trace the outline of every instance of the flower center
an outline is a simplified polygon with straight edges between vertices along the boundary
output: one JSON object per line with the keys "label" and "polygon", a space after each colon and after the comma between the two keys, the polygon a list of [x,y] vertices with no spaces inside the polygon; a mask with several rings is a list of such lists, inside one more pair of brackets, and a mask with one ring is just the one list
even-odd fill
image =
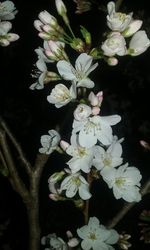
{"label": "flower center", "polygon": [[92,240],[96,240],[96,237],[95,233],[90,233],[88,237],[88,238]]}
{"label": "flower center", "polygon": [[76,186],[80,186],[81,182],[79,178],[78,177],[74,177],[73,176],[72,181]]}
{"label": "flower center", "polygon": [[119,13],[115,13],[115,17],[119,19],[119,21],[124,22],[126,19],[126,14],[118,12]]}
{"label": "flower center", "polygon": [[120,177],[118,178],[116,178],[115,183],[115,184],[119,187],[123,186],[126,180],[124,179],[126,178]]}
{"label": "flower center", "polygon": [[110,166],[112,162],[112,160],[110,156],[106,156],[106,158],[104,158],[103,162],[104,166]]}

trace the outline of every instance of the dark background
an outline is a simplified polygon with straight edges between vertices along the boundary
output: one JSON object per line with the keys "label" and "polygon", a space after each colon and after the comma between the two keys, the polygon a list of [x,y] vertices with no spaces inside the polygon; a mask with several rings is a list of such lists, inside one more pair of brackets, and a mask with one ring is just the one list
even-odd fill
{"label": "dark background", "polygon": [[[16,0],[14,3],[19,11],[12,23],[13,23],[13,32],[20,35],[20,39],[9,46],[5,48],[0,48],[1,61],[0,96],[0,113],[6,121],[17,139],[20,143],[28,159],[33,163],[37,152],[40,146],[40,136],[56,126],[56,124],[63,123],[62,135],[67,138],[71,129],[71,123],[70,116],[67,115],[69,111],[69,106],[58,109],[48,103],[46,98],[50,91],[55,86],[55,82],[48,85],[41,91],[32,91],[28,88],[34,81],[30,75],[37,58],[34,51],[38,46],[42,46],[42,40],[37,36],[37,32],[33,26],[33,22],[37,17],[40,11],[45,10],[56,16],[55,6],[53,0],[41,0],[37,1],[33,0],[28,1]],[[97,84],[97,90],[104,90],[104,100],[102,108],[102,114],[108,115],[113,114],[120,114],[123,120],[118,125],[114,127],[114,134],[117,134],[119,138],[126,137],[123,146],[123,155],[125,160],[131,165],[138,167],[143,175],[142,184],[149,178],[150,156],[149,152],[144,150],[139,144],[139,140],[144,139],[150,143],[150,115],[149,108],[150,104],[149,97],[150,71],[149,61],[150,59],[150,50],[148,49],[145,53],[137,57],[128,57],[119,58],[119,64],[115,67],[110,67],[104,61],[99,62],[99,68],[91,76]],[[49,200],[48,193],[47,178],[55,171],[63,168],[62,158],[57,153],[53,153],[48,163],[45,168],[41,179],[40,200],[41,205],[40,210],[40,219],[42,230],[42,235],[55,232],[61,236],[65,235],[66,230],[70,229],[74,230],[84,222],[81,213],[75,209],[71,202],[60,202],[56,203]],[[5,177],[0,176],[0,224],[8,220],[9,223],[4,235],[0,239],[0,250],[6,244],[10,245],[11,249],[26,249],[27,239],[27,225],[26,212],[21,199],[13,190]],[[70,0],[64,2],[68,8],[68,12],[74,32],[79,35],[79,24],[83,25],[91,32],[94,46],[102,42],[102,34],[106,29],[105,18],[106,14],[98,9],[96,3],[91,11],[80,15],[75,14],[76,4]],[[103,224],[107,223],[124,204],[122,200],[116,201],[112,193],[103,182],[95,182],[92,189],[93,196],[91,200],[90,211],[91,216],[97,216]],[[132,235],[132,250],[137,249],[148,249],[148,246],[138,240],[140,236],[140,230],[138,218],[143,209],[150,209],[149,195],[143,198],[142,202],[132,209],[118,225],[116,228],[120,232],[124,230],[128,233]],[[134,18],[143,19],[143,28],[150,38],[150,12],[148,6],[148,1],[127,0],[123,2],[121,9],[128,13],[134,11]],[[106,5],[108,1],[103,1],[98,2]]]}

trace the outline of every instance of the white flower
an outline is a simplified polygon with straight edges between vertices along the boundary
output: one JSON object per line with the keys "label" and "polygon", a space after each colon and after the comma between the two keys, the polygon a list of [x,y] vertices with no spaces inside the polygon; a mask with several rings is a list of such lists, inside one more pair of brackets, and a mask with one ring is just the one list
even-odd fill
{"label": "white flower", "polygon": [[59,237],[57,237],[55,233],[53,234],[48,234],[47,236],[43,236],[41,240],[41,244],[44,245],[45,245],[49,248],[45,248],[45,250],[47,249],[47,250],[51,249],[56,250],[67,250],[68,248],[66,243]]}
{"label": "white flower", "polygon": [[4,22],[0,22],[0,45],[3,46],[8,46],[10,43],[11,42],[15,41],[19,39],[19,35],[18,35],[14,33],[8,33],[11,29],[12,28],[12,24],[11,23],[7,21],[2,21]]}
{"label": "white flower", "polygon": [[131,40],[129,44],[129,54],[132,56],[136,56],[141,54],[147,50],[147,49],[150,45],[150,41],[147,36],[146,32],[143,30],[139,30],[141,31],[136,32],[131,39]]}
{"label": "white flower", "polygon": [[102,170],[101,173],[106,171],[104,170],[108,168],[108,167],[113,168],[118,166],[122,164],[123,159],[121,158],[122,152],[122,147],[120,143],[120,141],[113,141],[113,143],[109,146],[107,150],[106,150],[100,146],[95,146],[94,151],[94,155],[93,166],[95,166],[97,170]]}
{"label": "white flower", "polygon": [[13,2],[11,1],[3,1],[5,2],[0,2],[0,20],[10,20],[14,19],[16,14],[17,14],[18,11],[17,11],[15,6]]}
{"label": "white flower", "polygon": [[127,15],[123,13],[119,12],[116,12],[115,9],[115,3],[111,1],[107,5],[108,12],[107,19],[107,24],[109,28],[113,31],[117,31],[121,32],[125,30],[128,26],[130,23],[132,19],[132,13],[130,13]]}
{"label": "white flower", "polygon": [[81,147],[78,142],[78,136],[75,134],[74,133],[71,137],[71,145],[68,146],[66,150],[66,153],[72,157],[67,163],[73,174],[81,170],[86,173],[89,173],[92,165],[93,157],[93,148],[89,148]]}
{"label": "white flower", "polygon": [[32,90],[37,89],[39,90],[44,88],[44,82],[46,75],[48,71],[47,72],[47,67],[45,62],[41,56],[40,59],[36,62],[36,66],[38,70],[34,72],[36,73],[31,76],[38,78],[36,82],[32,84],[29,88]]}
{"label": "white flower", "polygon": [[79,132],[79,144],[83,147],[89,148],[93,146],[97,143],[97,140],[103,144],[106,145],[110,145],[112,142],[113,137],[112,136],[112,130],[111,126],[117,124],[121,119],[122,118],[118,115],[106,116],[100,116],[96,115],[98,116],[88,117],[86,120],[82,121],[78,121],[74,120],[73,124],[73,128],[72,133],[76,133]]}
{"label": "white flower", "polygon": [[81,199],[85,200],[90,199],[91,195],[89,191],[89,185],[88,183],[82,175],[78,172],[78,173],[71,174],[69,175],[62,181],[59,192],[60,193],[64,190],[66,190],[66,197],[71,198],[73,198],[77,193],[78,192]]}
{"label": "white flower", "polygon": [[72,100],[76,98],[76,86],[73,84],[70,88],[69,90],[65,85],[61,84],[57,84],[52,90],[52,91],[49,96],[47,96],[48,103],[49,102],[56,105],[54,106],[57,108],[63,107],[62,106],[66,105]]}
{"label": "white flower", "polygon": [[124,31],[122,34],[124,37],[127,37],[131,36],[141,28],[143,22],[140,20],[132,20],[130,24],[128,26]]}
{"label": "white flower", "polygon": [[88,97],[88,101],[89,100],[91,105],[95,107],[96,106],[100,107],[102,103],[103,99],[103,91],[101,91],[96,94],[96,95],[92,92],[91,91]]}
{"label": "white flower", "polygon": [[126,42],[123,36],[118,32],[112,32],[108,38],[104,41],[101,47],[101,48],[103,51],[104,55],[111,57],[115,55],[123,56],[126,55]]}
{"label": "white flower", "polygon": [[98,63],[96,63],[92,65],[92,60],[93,60],[92,56],[87,55],[86,53],[81,53],[83,54],[80,54],[75,63],[75,68],[68,62],[64,60],[60,60],[57,64],[57,68],[59,73],[62,77],[63,79],[73,81],[76,83],[77,83],[77,87],[81,87],[92,88],[94,87],[94,82],[89,79],[88,76],[98,65]]}
{"label": "white flower", "polygon": [[37,52],[36,53],[38,57],[38,59],[42,59],[44,62],[48,63],[53,62],[53,60],[48,59],[44,52],[44,49],[40,47],[39,47],[33,51]]}
{"label": "white flower", "polygon": [[84,120],[91,115],[92,111],[90,107],[88,105],[84,104],[79,104],[75,110],[74,113],[74,118],[78,121],[82,121]]}
{"label": "white flower", "polygon": [[82,240],[81,245],[82,249],[87,250],[92,250],[90,249],[97,250],[114,250],[114,249],[111,245],[116,244],[119,238],[119,235],[116,230],[112,229],[110,230],[106,229],[106,227],[100,224],[99,220],[95,217],[91,217],[89,220],[88,225],[85,225],[79,229],[77,229],[77,233],[78,235]]}
{"label": "white flower", "polygon": [[128,164],[124,164],[117,169],[113,168],[107,168],[102,176],[104,180],[108,185],[110,189],[112,187],[115,198],[118,199],[122,198],[128,202],[137,202],[141,200],[141,195],[139,192],[139,187],[141,186],[140,181],[142,177],[139,170],[135,167],[128,167]]}
{"label": "white flower", "polygon": [[39,149],[39,152],[45,154],[50,154],[56,149],[58,145],[60,140],[60,136],[58,132],[54,130],[50,130],[48,131],[49,135],[45,135],[41,136],[40,142],[41,141],[42,148]]}

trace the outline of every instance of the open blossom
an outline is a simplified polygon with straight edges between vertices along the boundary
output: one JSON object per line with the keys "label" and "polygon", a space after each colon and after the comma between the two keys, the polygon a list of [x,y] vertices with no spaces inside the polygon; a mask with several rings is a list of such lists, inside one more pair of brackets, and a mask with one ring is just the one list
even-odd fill
{"label": "open blossom", "polygon": [[59,192],[60,194],[64,189],[65,191],[66,197],[71,198],[73,198],[78,192],[81,199],[85,200],[90,199],[91,195],[89,191],[89,185],[88,183],[82,175],[78,172],[78,173],[71,174],[71,173],[63,180],[60,187]]}
{"label": "open blossom", "polygon": [[92,250],[90,249],[97,250],[113,250],[115,249],[111,246],[117,242],[119,238],[119,235],[116,230],[112,229],[108,229],[104,226],[100,224],[99,220],[95,217],[90,217],[88,224],[89,225],[85,225],[77,230],[77,232],[78,236],[82,239],[81,244],[82,249],[85,250]]}
{"label": "open blossom", "polygon": [[32,90],[37,89],[39,90],[44,88],[44,80],[46,76],[47,72],[47,68],[46,64],[42,58],[40,56],[40,58],[36,63],[37,71],[34,72],[36,73],[32,76],[38,78],[36,82],[32,84],[29,88]]}
{"label": "open blossom", "polygon": [[130,23],[132,19],[132,13],[130,13],[127,15],[123,13],[119,12],[116,12],[115,7],[115,3],[111,1],[111,2],[108,3],[107,6],[108,13],[107,18],[107,24],[109,28],[113,31],[117,31],[121,32],[125,30],[128,26]]}
{"label": "open blossom", "polygon": [[147,49],[150,45],[150,41],[147,36],[146,32],[143,30],[139,30],[141,31],[137,31],[133,36],[130,41],[129,46],[128,53],[132,56],[137,56],[141,54],[147,50]]}
{"label": "open blossom", "polygon": [[54,106],[57,108],[59,108],[66,105],[72,100],[76,98],[76,86],[73,84],[70,88],[69,90],[65,85],[61,84],[57,84],[52,90],[49,96],[47,96],[48,103],[49,102],[56,105]]}
{"label": "open blossom", "polygon": [[19,35],[18,35],[14,33],[9,33],[10,29],[11,31],[12,25],[11,23],[7,21],[2,21],[4,22],[0,22],[0,45],[3,46],[8,46],[10,43],[11,42],[15,41],[19,39]]}
{"label": "open blossom", "polygon": [[49,130],[48,133],[50,135],[42,135],[40,140],[41,142],[42,148],[39,149],[39,152],[45,154],[51,154],[57,147],[60,141],[60,137],[59,133],[55,130]]}
{"label": "open blossom", "polygon": [[18,11],[17,11],[15,6],[13,2],[11,1],[3,1],[5,2],[0,2],[0,20],[10,20],[14,19],[16,14],[17,14]]}
{"label": "open blossom", "polygon": [[79,104],[75,110],[74,113],[74,118],[78,121],[82,121],[89,117],[91,115],[92,111],[90,107],[88,105],[84,104]]}
{"label": "open blossom", "polygon": [[78,121],[74,119],[72,134],[80,132],[79,133],[79,144],[83,147],[89,148],[93,146],[97,143],[97,140],[103,144],[106,145],[110,145],[112,142],[113,137],[112,134],[112,130],[111,126],[117,124],[121,119],[122,118],[118,115],[104,116],[95,115],[97,116],[89,117],[83,121]]}
{"label": "open blossom", "polygon": [[45,55],[44,50],[42,47],[39,47],[34,50],[38,57],[38,59],[42,59],[44,62],[49,63],[54,61],[49,59],[47,59],[49,58]]}
{"label": "open blossom", "polygon": [[126,46],[126,42],[123,36],[118,32],[112,32],[108,37],[103,43],[101,47],[101,48],[103,51],[104,55],[111,57],[113,57],[115,55],[123,56],[126,55],[126,50],[127,52]]}
{"label": "open blossom", "polygon": [[45,249],[50,250],[50,249],[57,250],[68,250],[68,247],[66,243],[59,237],[57,237],[55,233],[51,234],[46,235],[48,236],[43,236],[41,240],[41,243],[43,246],[44,244],[46,248],[44,249],[47,250]]}
{"label": "open blossom", "polygon": [[99,146],[95,146],[94,151],[94,155],[93,166],[95,166],[97,170],[102,170],[101,173],[105,171],[105,169],[113,167],[112,168],[119,166],[120,165],[121,165],[123,160],[121,156],[122,154],[122,147],[120,143],[120,141],[113,141],[111,145],[105,150],[103,147]]}
{"label": "open blossom", "polygon": [[104,180],[108,185],[108,187],[113,189],[113,192],[116,199],[118,199],[122,198],[128,202],[139,202],[141,199],[141,195],[139,191],[139,187],[141,186],[140,181],[142,177],[139,170],[135,167],[128,167],[128,164],[124,164],[117,169],[115,168],[110,168],[106,170],[102,176]]}
{"label": "open blossom", "polygon": [[93,159],[93,148],[94,147],[90,148],[81,147],[78,142],[78,136],[75,134],[74,133],[71,137],[71,145],[68,146],[66,150],[66,153],[72,157],[67,163],[67,164],[71,170],[72,173],[75,173],[81,170],[86,173],[89,173],[92,165]]}
{"label": "open blossom", "polygon": [[85,53],[81,53],[76,60],[75,65],[75,69],[70,63],[70,62],[64,60],[60,60],[57,64],[57,68],[59,73],[62,77],[63,79],[73,81],[76,83],[77,83],[77,87],[81,87],[92,88],[94,87],[94,82],[88,78],[88,76],[98,65],[98,63],[96,63],[92,65],[93,58]]}

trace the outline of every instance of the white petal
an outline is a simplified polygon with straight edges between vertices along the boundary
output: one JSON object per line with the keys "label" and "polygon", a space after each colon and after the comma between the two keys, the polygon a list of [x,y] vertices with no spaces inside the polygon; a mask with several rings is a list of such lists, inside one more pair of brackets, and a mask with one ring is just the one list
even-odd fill
{"label": "white petal", "polygon": [[72,65],[68,62],[64,60],[60,60],[57,64],[57,68],[59,73],[62,77],[63,79],[68,80],[72,80],[70,81],[76,80],[76,77],[74,73],[73,74],[73,69]]}

